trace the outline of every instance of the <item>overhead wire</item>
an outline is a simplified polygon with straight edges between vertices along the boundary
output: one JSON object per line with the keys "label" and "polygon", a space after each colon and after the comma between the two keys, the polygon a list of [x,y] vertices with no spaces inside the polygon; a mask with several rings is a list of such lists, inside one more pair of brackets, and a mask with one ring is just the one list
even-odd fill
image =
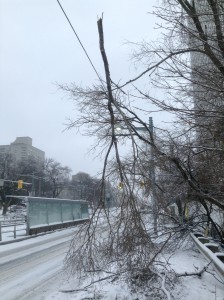
{"label": "overhead wire", "polygon": [[82,43],[80,39],[71,22],[68,17],[59,0],[57,0],[57,2],[62,11],[68,22],[79,43],[81,46],[91,65],[93,69],[103,86],[104,88],[104,83],[96,69],[92,61],[87,52],[87,51]]}

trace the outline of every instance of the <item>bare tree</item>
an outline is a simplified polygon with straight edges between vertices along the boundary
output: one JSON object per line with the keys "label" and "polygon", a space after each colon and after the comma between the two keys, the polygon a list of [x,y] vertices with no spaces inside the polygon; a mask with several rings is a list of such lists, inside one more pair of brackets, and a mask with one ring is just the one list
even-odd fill
{"label": "bare tree", "polygon": [[63,166],[58,162],[51,158],[45,160],[44,172],[45,174],[43,185],[43,192],[44,196],[50,197],[53,198],[57,198],[60,194],[65,186],[68,185],[69,182],[71,170],[69,167],[65,166],[66,167]]}
{"label": "bare tree", "polygon": [[10,153],[0,154],[0,165],[1,179],[8,179],[15,176],[16,162],[12,154]]}
{"label": "bare tree", "polygon": [[95,178],[84,172],[78,172],[77,174],[73,175],[72,176],[71,183],[71,187],[73,191],[73,195],[72,199],[82,199],[88,201],[90,205],[96,207],[98,203],[100,198],[101,180],[97,178]]}
{"label": "bare tree", "polygon": [[[169,161],[179,169],[179,174],[182,178],[185,186],[185,198],[197,200],[201,204],[210,220],[209,207],[213,207],[217,210],[223,211],[224,207],[223,196],[223,143],[221,131],[223,120],[223,28],[223,8],[222,1],[177,1],[165,1],[162,7],[157,10],[156,14],[164,22],[170,26],[162,28],[167,31],[164,35],[164,42],[159,45],[142,43],[136,53],[135,58],[150,66],[140,76],[150,72],[150,80],[156,87],[165,92],[165,98],[155,99],[147,92],[137,89],[141,96],[162,109],[172,113],[176,116],[175,133],[169,131],[163,143],[176,148],[175,157]],[[223,235],[223,228],[219,231],[221,239]]]}
{"label": "bare tree", "polygon": [[[153,160],[147,161],[148,173],[142,171],[143,166],[141,157],[148,146],[147,153],[155,152],[158,157],[165,155],[158,147],[151,129],[137,114],[131,107],[129,100],[125,92],[111,81],[109,66],[104,47],[104,41],[102,19],[98,19],[98,25],[100,44],[100,49],[104,65],[106,81],[102,80],[98,86],[83,88],[75,85],[61,87],[66,91],[70,93],[75,104],[80,112],[80,116],[74,121],[70,121],[69,127],[85,127],[85,134],[97,136],[97,144],[102,147],[100,155],[104,157],[104,165],[102,173],[102,186],[99,204],[91,217],[90,223],[81,229],[72,242],[66,261],[68,267],[74,272],[79,271],[86,274],[110,273],[112,277],[123,275],[132,282],[139,278],[147,280],[157,276],[154,268],[155,264],[164,248],[171,238],[171,234],[166,234],[162,243],[158,244],[154,243],[156,236],[149,216],[141,213],[139,190],[139,182],[143,179],[153,182],[149,171]],[[117,202],[119,206],[117,210],[110,213],[105,204],[107,181],[119,187]],[[130,158],[125,159],[122,153],[123,145],[127,145],[131,153]],[[125,129],[124,133],[117,133],[117,124]],[[150,204],[150,188],[148,188],[147,195]],[[103,215],[105,222],[102,227],[101,219]],[[141,125],[142,133],[137,129]],[[77,243],[77,239],[82,242]]]}
{"label": "bare tree", "polygon": [[[32,180],[33,174],[39,175],[43,174],[43,165],[37,160],[31,157],[28,158],[21,161],[17,161],[12,154],[6,153],[0,157],[0,164],[1,176],[4,183],[0,191],[3,207],[3,214],[6,214],[8,207],[17,200],[7,197],[9,195],[25,196],[30,193],[33,187],[34,183]],[[18,180],[23,180],[25,183],[22,184],[22,188],[18,188]]]}
{"label": "bare tree", "polygon": [[[105,80],[92,87],[62,86],[64,90],[70,93],[73,100],[80,113],[79,118],[69,123],[68,127],[85,127],[85,134],[97,136],[97,146],[101,148],[101,155],[104,155],[104,168],[102,174],[102,182],[101,203],[105,197],[105,183],[108,178],[121,188],[119,197],[120,209],[112,223],[105,209],[104,213],[108,223],[109,235],[100,239],[96,237],[99,232],[99,209],[94,213],[84,235],[80,233],[83,239],[81,244],[73,243],[69,253],[67,261],[72,267],[86,272],[109,271],[113,266],[117,273],[136,274],[146,270],[150,273],[151,267],[164,247],[173,235],[180,231],[175,229],[161,247],[153,243],[154,237],[147,218],[140,212],[138,192],[139,181],[143,180],[149,192],[152,179],[147,171],[153,164],[146,160],[146,145],[154,154],[157,176],[156,191],[161,213],[166,214],[172,219],[168,206],[172,202],[176,203],[179,211],[179,219],[173,218],[174,223],[182,223],[188,203],[194,209],[192,215],[206,214],[209,222],[212,222],[221,239],[223,238],[222,228],[218,228],[211,214],[213,207],[224,211],[222,179],[223,167],[223,144],[221,131],[223,120],[221,105],[223,97],[223,41],[221,21],[222,17],[222,8],[217,1],[206,0],[206,10],[202,13],[192,1],[169,0],[154,13],[161,19],[167,32],[162,43],[139,43],[135,56],[136,60],[146,65],[145,71],[123,84],[117,84],[112,81],[104,45],[102,18],[98,22],[100,48],[105,70]],[[145,112],[151,113],[154,108],[172,113],[176,117],[173,129],[157,129],[155,136],[146,122],[142,120],[135,107],[136,101],[139,97],[146,104]],[[148,74],[152,85],[164,91],[164,97],[158,98],[152,97],[148,91],[138,87],[138,79]],[[211,34],[206,29],[204,16],[210,17],[214,29]],[[198,57],[210,63],[204,66],[191,63]],[[129,157],[124,159],[121,148],[124,144],[129,147]],[[135,85],[135,92],[130,95],[128,88],[130,84]],[[117,124],[126,129],[123,133],[116,132]],[[138,131],[139,126],[145,129],[143,133]],[[209,165],[208,177],[205,171]]]}

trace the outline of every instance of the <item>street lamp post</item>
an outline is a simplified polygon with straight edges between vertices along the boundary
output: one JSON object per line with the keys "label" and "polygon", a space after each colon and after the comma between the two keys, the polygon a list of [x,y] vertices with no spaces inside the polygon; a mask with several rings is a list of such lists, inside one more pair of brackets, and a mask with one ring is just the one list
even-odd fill
{"label": "street lamp post", "polygon": [[[155,167],[154,154],[154,150],[153,146],[151,146],[150,157],[150,171],[151,187],[152,192],[151,195],[153,211],[153,222],[154,232],[157,236],[157,218],[158,216],[156,199],[155,186]],[[153,122],[152,117],[149,117],[149,128],[151,135],[152,139],[153,137]]]}
{"label": "street lamp post", "polygon": [[[150,155],[150,165],[149,176],[151,180],[151,196],[153,215],[153,226],[154,232],[157,236],[157,219],[158,215],[157,208],[156,196],[155,189],[156,184],[155,183],[155,168],[154,153],[154,149],[152,145],[151,144]],[[152,140],[154,135],[153,130],[153,121],[152,117],[149,117],[149,124],[148,128],[151,134],[151,138]],[[145,127],[136,127],[134,128],[138,131],[147,131],[147,128]],[[124,129],[122,128],[120,127],[120,129]],[[118,127],[117,129],[119,129]]]}

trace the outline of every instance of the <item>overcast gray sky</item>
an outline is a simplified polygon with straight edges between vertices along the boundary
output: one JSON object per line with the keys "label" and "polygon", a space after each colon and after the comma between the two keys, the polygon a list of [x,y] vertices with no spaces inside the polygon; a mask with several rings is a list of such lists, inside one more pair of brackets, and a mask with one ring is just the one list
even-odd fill
{"label": "overcast gray sky", "polygon": [[[84,137],[72,130],[64,132],[66,119],[69,117],[74,118],[75,114],[72,103],[65,95],[58,91],[56,83],[75,83],[85,85],[95,83],[98,79],[60,9],[56,0],[0,0],[0,94],[1,104],[0,127],[0,145],[10,144],[19,136],[30,136],[33,140],[33,146],[45,151],[46,157],[50,157],[71,168],[74,174],[81,171],[95,175],[101,166],[100,160],[93,160],[93,155],[86,154],[92,143],[90,138]],[[60,0],[62,5],[79,36],[100,75],[104,77],[103,66],[99,50],[97,26],[97,17],[104,13],[104,23],[105,45],[111,69],[111,76],[114,81],[130,79],[134,69],[130,62],[131,47],[124,42],[128,41],[154,40],[157,33],[155,29],[155,18],[148,14],[157,1],[153,0],[75,0]]]}

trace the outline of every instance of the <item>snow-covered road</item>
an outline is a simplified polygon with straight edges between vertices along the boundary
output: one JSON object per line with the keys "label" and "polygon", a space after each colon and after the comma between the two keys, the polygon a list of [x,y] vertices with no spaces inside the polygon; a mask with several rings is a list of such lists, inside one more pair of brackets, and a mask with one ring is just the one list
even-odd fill
{"label": "snow-covered road", "polygon": [[41,286],[58,274],[62,269],[64,259],[69,246],[70,241],[72,237],[74,229],[69,229],[57,232],[15,243],[6,245],[0,245],[0,299],[7,300],[32,299],[32,291]]}
{"label": "snow-covered road", "polygon": [[[0,300],[69,300],[100,299],[111,300],[118,299],[122,300],[127,299],[150,299],[142,294],[132,294],[125,281],[119,280],[113,282],[109,280],[96,282],[94,285],[88,285],[92,282],[92,278],[82,278],[81,281],[67,273],[63,268],[63,260],[69,247],[70,240],[74,237],[74,233],[78,230],[78,226],[72,228],[47,234],[26,240],[4,245],[0,243]],[[185,276],[176,278],[172,287],[168,283],[166,288],[172,295],[172,300],[176,299],[187,300],[224,300],[224,288],[222,283],[215,278],[217,277],[211,265],[208,269],[201,277],[195,276]],[[193,273],[203,269],[208,263],[200,253],[195,248],[190,236],[181,247],[176,249],[175,253],[167,253],[166,262],[169,258],[168,268],[179,274]],[[100,229],[101,236],[107,233],[107,227],[101,224]],[[67,292],[72,290],[75,292]],[[89,286],[89,288],[84,287]]]}

